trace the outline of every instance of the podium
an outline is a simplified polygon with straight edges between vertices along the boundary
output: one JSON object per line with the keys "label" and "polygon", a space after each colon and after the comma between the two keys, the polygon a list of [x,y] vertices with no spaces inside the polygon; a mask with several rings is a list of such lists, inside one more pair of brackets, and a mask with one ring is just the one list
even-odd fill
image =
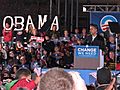
{"label": "podium", "polygon": [[99,46],[75,46],[74,53],[74,68],[77,69],[97,69],[97,67],[103,67],[104,65],[104,55],[102,55],[102,50],[99,49]]}

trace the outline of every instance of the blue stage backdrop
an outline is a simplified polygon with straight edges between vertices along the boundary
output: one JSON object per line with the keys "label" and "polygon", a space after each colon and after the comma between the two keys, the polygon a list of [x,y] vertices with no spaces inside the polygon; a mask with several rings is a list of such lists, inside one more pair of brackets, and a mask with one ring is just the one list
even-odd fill
{"label": "blue stage backdrop", "polygon": [[104,32],[109,29],[108,22],[118,22],[120,25],[120,12],[113,12],[111,13],[107,12],[109,13],[103,12],[92,12],[90,15],[90,23],[93,23],[98,25],[99,31],[100,32]]}

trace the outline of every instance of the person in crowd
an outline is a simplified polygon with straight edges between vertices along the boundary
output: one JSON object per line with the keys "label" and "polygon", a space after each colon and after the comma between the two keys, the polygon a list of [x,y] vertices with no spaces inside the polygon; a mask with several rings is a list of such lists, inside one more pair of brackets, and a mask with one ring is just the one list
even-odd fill
{"label": "person in crowd", "polygon": [[80,30],[77,28],[73,29],[75,30],[70,34],[70,37],[75,36],[76,39],[79,39],[80,37]]}
{"label": "person in crowd", "polygon": [[24,37],[25,39],[23,30],[21,31],[17,31],[16,36],[16,41],[20,41],[23,45],[24,41]]}
{"label": "person in crowd", "polygon": [[66,72],[62,69],[58,68],[53,68],[48,71],[42,76],[41,77],[40,84],[39,85],[39,89],[42,90],[73,90],[73,86],[74,82],[71,75]]}
{"label": "person in crowd", "polygon": [[59,39],[60,35],[60,33],[61,32],[57,31],[57,29],[56,25],[53,25],[52,30],[48,31],[46,34],[51,37],[52,40],[57,39]]}
{"label": "person in crowd", "polygon": [[20,54],[21,50],[24,50],[24,46],[23,45],[20,41],[16,41],[16,45],[15,46],[17,55],[18,54]]}
{"label": "person in crowd", "polygon": [[8,57],[7,52],[5,49],[5,47],[4,49],[2,43],[0,43],[0,64],[5,63]]}
{"label": "person in crowd", "polygon": [[90,24],[90,33],[91,35],[86,38],[85,44],[89,45],[98,46],[100,46],[98,47],[104,51],[105,49],[104,38],[98,34],[98,26],[95,24]]}
{"label": "person in crowd", "polygon": [[70,41],[69,33],[68,30],[64,30],[64,33],[62,38],[61,36],[61,41],[68,42]]}
{"label": "person in crowd", "polygon": [[60,68],[53,68],[51,69],[44,74],[41,78],[39,86],[39,90],[87,90],[84,80],[80,77],[79,73],[75,72],[67,72]]}
{"label": "person in crowd", "polygon": [[13,77],[12,77],[10,72],[4,68],[3,67],[2,74],[2,85],[4,85],[12,81],[13,79]]}
{"label": "person in crowd", "polygon": [[33,56],[32,57],[30,65],[31,63],[30,67],[31,65],[31,70],[33,71],[37,66],[38,68],[38,63],[36,58],[37,57]]}
{"label": "person in crowd", "polygon": [[10,50],[8,56],[8,61],[10,58],[13,62],[17,62],[16,59],[14,50]]}
{"label": "person in crowd", "polygon": [[111,35],[110,37],[109,35],[108,41],[106,46],[107,46],[108,53],[110,51],[115,51],[115,46],[116,48],[115,43],[115,39],[113,35]]}
{"label": "person in crowd", "polygon": [[55,45],[53,41],[51,41],[49,36],[47,35],[46,34],[44,42],[42,43],[42,47],[49,53],[54,51],[54,49]]}
{"label": "person in crowd", "polygon": [[24,55],[20,57],[20,61],[19,68],[24,67],[22,68],[26,67],[25,68],[31,69],[30,66],[30,65],[29,61],[26,60],[26,56]]}
{"label": "person in crowd", "polygon": [[108,55],[106,58],[106,66],[113,70],[115,69],[115,52],[114,51],[110,51],[109,50]]}
{"label": "person in crowd", "polygon": [[80,39],[80,31],[77,27],[75,30],[75,34],[73,35],[77,38],[75,39]]}
{"label": "person in crowd", "polygon": [[4,28],[2,32],[4,39],[3,39],[6,45],[11,46],[12,46],[12,43],[13,33],[11,29],[9,29],[10,27],[9,23],[6,23],[5,26],[7,29]]}
{"label": "person in crowd", "polygon": [[74,36],[72,36],[69,42],[69,45],[72,46],[77,45],[77,38]]}
{"label": "person in crowd", "polygon": [[[16,73],[16,76],[17,80],[15,80],[13,85],[12,86],[8,86],[11,84],[8,85],[7,90],[17,90],[19,88],[26,88],[28,90],[33,90],[38,86],[36,85],[40,82],[40,78],[38,75],[34,81],[32,80],[31,79],[31,73],[29,69],[24,68],[20,68]],[[10,82],[13,83],[13,82],[14,81]]]}
{"label": "person in crowd", "polygon": [[54,61],[52,62],[55,62],[56,65],[62,67],[64,66],[64,60],[63,59],[64,53],[60,52],[60,47],[59,46],[55,46],[54,51],[51,56]]}
{"label": "person in crowd", "polygon": [[87,36],[87,31],[85,27],[84,28],[83,26],[82,31],[80,35],[80,38],[83,39],[85,39],[88,35]]}
{"label": "person in crowd", "polygon": [[37,34],[37,30],[32,27],[32,25],[29,25],[28,28],[28,30],[25,30],[26,32],[27,41],[30,41],[31,36],[36,36]]}
{"label": "person in crowd", "polygon": [[[112,90],[113,88],[115,88],[113,84],[115,84],[115,79],[113,78],[113,81],[111,82],[112,78],[110,69],[108,69],[107,67],[103,67],[103,68],[97,70],[97,83],[98,83],[98,86],[96,87],[96,90]],[[109,89],[111,87],[111,89]],[[114,83],[113,82],[114,82]],[[112,86],[112,87],[111,86]]]}
{"label": "person in crowd", "polygon": [[63,56],[64,60],[64,64],[65,62],[64,67],[65,68],[70,68],[74,66],[72,66],[73,62],[73,57],[74,57],[72,52],[71,52],[68,50],[67,49],[64,53],[64,58]]}
{"label": "person in crowd", "polygon": [[[44,68],[42,67],[47,67],[47,66],[49,63],[49,56],[47,51],[45,50],[43,50],[42,53],[42,55],[40,59],[38,59],[38,63],[39,62],[41,67]],[[40,56],[39,55],[39,57],[40,57]]]}
{"label": "person in crowd", "polygon": [[85,44],[85,40],[87,37],[88,36],[86,28],[85,29],[83,26],[82,31],[80,35],[80,39],[82,44],[84,45]]}
{"label": "person in crowd", "polygon": [[6,64],[6,68],[12,75],[13,70],[12,69],[15,64],[16,64],[14,60],[12,59],[8,59],[7,66]]}

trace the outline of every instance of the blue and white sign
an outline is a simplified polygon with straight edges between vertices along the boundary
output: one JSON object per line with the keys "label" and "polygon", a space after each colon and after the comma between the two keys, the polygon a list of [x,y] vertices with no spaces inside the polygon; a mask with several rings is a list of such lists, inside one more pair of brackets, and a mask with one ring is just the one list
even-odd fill
{"label": "blue and white sign", "polygon": [[117,17],[115,17],[112,15],[106,15],[101,19],[100,24],[101,30],[104,32],[109,29],[108,21],[109,22],[118,22],[116,18]]}
{"label": "blue and white sign", "polygon": [[79,58],[77,57],[82,58],[98,58],[99,56],[99,46],[76,46],[76,57]]}
{"label": "blue and white sign", "polygon": [[90,23],[92,23],[98,25],[99,30],[100,34],[102,32],[104,32],[110,29],[109,28],[108,22],[118,22],[120,25],[120,12],[91,12],[90,15]]}

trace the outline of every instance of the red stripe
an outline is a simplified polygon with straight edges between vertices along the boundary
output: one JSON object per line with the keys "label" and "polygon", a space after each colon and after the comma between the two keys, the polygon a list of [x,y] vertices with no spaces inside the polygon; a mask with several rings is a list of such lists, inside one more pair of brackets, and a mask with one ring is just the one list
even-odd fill
{"label": "red stripe", "polygon": [[110,25],[102,25],[102,27],[108,26]]}
{"label": "red stripe", "polygon": [[108,30],[108,27],[104,28],[101,29],[105,30]]}

